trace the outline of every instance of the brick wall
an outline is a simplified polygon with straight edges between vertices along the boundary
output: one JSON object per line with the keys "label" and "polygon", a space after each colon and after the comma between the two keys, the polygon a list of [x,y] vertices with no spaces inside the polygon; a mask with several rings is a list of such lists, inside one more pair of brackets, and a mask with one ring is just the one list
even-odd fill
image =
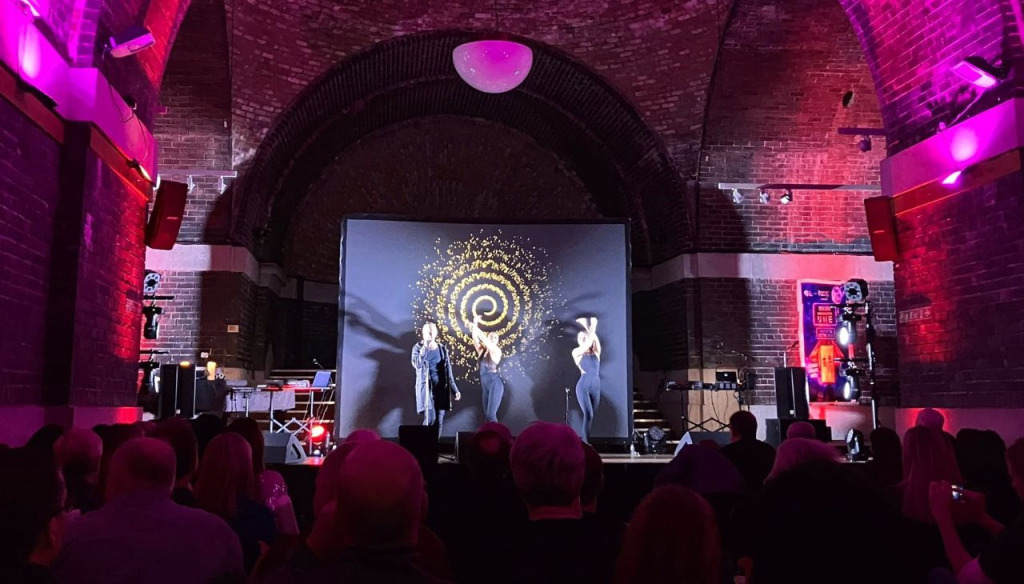
{"label": "brick wall", "polygon": [[[227,171],[231,169],[230,134],[229,124],[231,103],[226,26],[223,3],[210,0],[198,0],[193,2],[182,26],[168,63],[161,90],[160,99],[167,112],[157,117],[154,124],[154,133],[160,145],[161,175],[174,180],[187,181],[185,170]],[[215,177],[194,177],[195,190],[189,194],[187,209],[178,239],[178,243],[227,243],[231,221],[231,207],[230,194],[221,194],[221,182]]]}
{"label": "brick wall", "polygon": [[78,294],[75,312],[75,339],[70,404],[78,406],[123,406],[135,404],[139,341],[141,333],[141,286],[144,267],[144,232],[146,204],[145,198],[93,154],[89,152],[83,208],[84,219],[78,267]]}
{"label": "brick wall", "polygon": [[901,395],[904,406],[970,407],[1024,407],[1024,354],[1018,349],[1024,334],[1021,324],[1024,320],[1024,207],[1020,206],[1024,188],[1024,175],[1019,172],[990,184],[906,213],[898,218],[898,239],[902,256],[895,272],[898,307],[902,310],[930,308],[930,316],[902,323],[899,342]]}
{"label": "brick wall", "polygon": [[[860,137],[838,136],[838,127],[881,128],[881,119],[870,73],[848,19],[836,3],[805,0],[772,3],[737,0],[734,17],[725,35],[719,65],[711,92],[701,173],[702,182],[855,184],[878,185],[878,165],[885,152],[885,139],[875,138],[873,151],[864,154],[855,147]],[[759,205],[756,191],[746,190],[743,204],[733,204],[730,193],[705,188],[699,199],[700,249],[708,251],[829,251],[862,253],[870,251],[862,203],[864,192],[795,191],[795,201],[787,207],[778,204],[782,190],[771,191],[772,205]],[[842,107],[842,97],[848,90],[855,93],[850,107]]]}
{"label": "brick wall", "polygon": [[0,99],[0,235],[0,318],[4,329],[0,345],[0,404],[25,404],[40,403],[42,381],[45,374],[45,344],[46,310],[50,279],[50,264],[56,208],[59,197],[57,175],[59,145],[51,139],[5,100]]}
{"label": "brick wall", "polygon": [[538,221],[596,219],[602,218],[587,191],[559,159],[527,136],[488,122],[463,118],[440,117],[419,119],[373,134],[345,152],[319,180],[292,220],[285,247],[284,266],[287,273],[330,284],[338,280],[341,218],[350,213],[375,213],[427,218]]}
{"label": "brick wall", "polygon": [[[917,0],[840,0],[858,35],[878,88],[884,121],[894,151],[899,151],[933,134],[940,122],[950,123],[976,95],[973,89],[951,72],[950,67],[969,55],[977,55],[996,63],[1019,60],[1022,54],[1019,33],[1010,3],[1020,0],[951,0],[943,2],[924,2]],[[988,93],[973,111],[977,113],[1015,90],[1013,82]]]}

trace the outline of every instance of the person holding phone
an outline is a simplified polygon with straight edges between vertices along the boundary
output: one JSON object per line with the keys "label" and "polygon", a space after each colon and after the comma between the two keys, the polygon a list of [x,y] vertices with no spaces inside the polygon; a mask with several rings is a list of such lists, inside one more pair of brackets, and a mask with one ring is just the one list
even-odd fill
{"label": "person holding phone", "polygon": [[504,384],[498,372],[498,366],[502,359],[503,353],[499,343],[499,335],[495,332],[484,333],[480,328],[481,316],[475,314],[472,326],[472,340],[477,354],[485,422],[497,422],[497,414],[504,392]]}

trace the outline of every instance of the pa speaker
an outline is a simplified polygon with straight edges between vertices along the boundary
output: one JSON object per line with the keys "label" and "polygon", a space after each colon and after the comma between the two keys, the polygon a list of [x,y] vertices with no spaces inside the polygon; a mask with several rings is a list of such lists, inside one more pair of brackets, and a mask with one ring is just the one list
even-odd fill
{"label": "pa speaker", "polygon": [[189,418],[195,417],[195,402],[196,380],[195,369],[192,365],[186,366],[175,364],[165,364],[160,367],[159,404],[158,417],[162,419],[180,415]]}
{"label": "pa speaker", "polygon": [[457,462],[464,462],[465,457],[469,454],[469,449],[472,447],[471,442],[476,432],[466,431],[460,431],[456,433],[455,454]]}
{"label": "pa speaker", "polygon": [[876,261],[896,261],[899,257],[898,244],[891,196],[867,197],[864,202],[869,233],[873,254]]}
{"label": "pa speaker", "polygon": [[774,369],[777,412],[777,418],[794,418],[803,420],[809,418],[809,410],[806,389],[806,372],[804,368],[798,367],[777,367]]}
{"label": "pa speaker", "polygon": [[173,248],[183,220],[188,189],[188,184],[171,181],[161,181],[147,227],[146,238],[146,243],[150,248],[162,250],[169,250]]}
{"label": "pa speaker", "polygon": [[408,450],[417,460],[424,471],[436,465],[439,453],[438,442],[438,426],[408,425],[400,425],[399,430],[399,444]]}
{"label": "pa speaker", "polygon": [[731,439],[731,432],[687,432],[678,443],[674,453],[676,456],[684,446],[688,445],[699,444],[705,440],[709,440],[714,442],[720,446],[724,446],[730,443]]}
{"label": "pa speaker", "polygon": [[827,442],[831,441],[831,428],[827,426],[825,420],[814,419],[800,420],[793,418],[785,418],[781,419],[766,419],[766,442],[771,445],[777,447],[785,440],[789,427],[794,423],[801,421],[809,423],[814,427],[816,439],[823,442]]}
{"label": "pa speaker", "polygon": [[264,431],[264,462],[270,464],[295,464],[303,462],[306,458],[306,454],[301,444],[293,434],[281,432],[279,433]]}

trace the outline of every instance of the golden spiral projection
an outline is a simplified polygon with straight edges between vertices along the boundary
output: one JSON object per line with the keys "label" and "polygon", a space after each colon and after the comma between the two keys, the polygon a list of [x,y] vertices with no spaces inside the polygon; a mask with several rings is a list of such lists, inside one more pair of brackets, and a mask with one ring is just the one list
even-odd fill
{"label": "golden spiral projection", "polygon": [[[414,308],[417,330],[427,321],[437,323],[440,338],[449,348],[452,361],[464,379],[472,378],[476,370],[477,357],[472,340],[472,327],[475,314],[481,317],[480,327],[485,333],[496,332],[504,355],[502,367],[522,368],[526,357],[539,355],[554,318],[553,268],[544,249],[530,244],[528,238],[504,235],[500,229],[496,234],[486,235],[482,231],[452,242],[445,249],[440,239],[436,241],[433,257],[429,257],[420,271]],[[521,358],[509,360],[518,354]]]}

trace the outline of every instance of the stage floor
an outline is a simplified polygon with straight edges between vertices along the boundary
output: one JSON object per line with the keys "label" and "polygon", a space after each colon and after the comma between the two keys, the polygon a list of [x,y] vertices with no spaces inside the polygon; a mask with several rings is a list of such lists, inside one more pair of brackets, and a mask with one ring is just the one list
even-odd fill
{"label": "stage floor", "polygon": [[[606,464],[618,465],[623,464],[652,464],[665,465],[675,457],[671,454],[641,455],[602,453],[601,455],[602,461]],[[322,465],[325,457],[310,456],[304,462],[296,463],[287,466],[299,466],[318,467]],[[439,455],[438,460],[438,464],[458,464],[453,455]]]}

